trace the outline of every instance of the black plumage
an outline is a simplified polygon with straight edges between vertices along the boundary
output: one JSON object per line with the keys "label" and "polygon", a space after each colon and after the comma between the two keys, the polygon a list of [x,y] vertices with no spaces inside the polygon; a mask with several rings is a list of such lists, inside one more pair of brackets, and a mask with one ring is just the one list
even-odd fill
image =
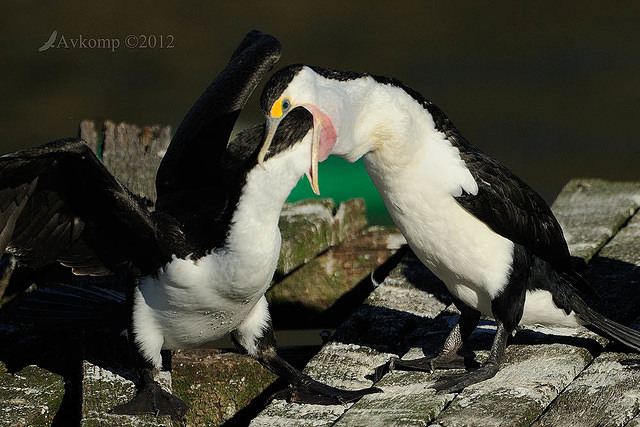
{"label": "black plumage", "polygon": [[[274,136],[274,149],[267,159],[284,152],[285,156],[259,167],[258,154],[266,125],[259,125],[240,133],[233,141],[227,143],[238,114],[260,80],[280,56],[280,43],[274,38],[256,31],[247,34],[228,64],[189,111],[174,136],[156,175],[157,200],[154,212],[148,210],[147,202],[119,183],[81,139],[65,139],[0,157],[0,249],[13,254],[20,269],[35,269],[57,263],[72,267],[76,274],[112,275],[126,289],[129,312],[129,338],[137,347],[142,386],[139,395],[130,402],[114,409],[116,413],[167,413],[180,418],[187,408],[178,398],[161,390],[150,374],[150,368],[160,366],[160,351],[171,338],[171,348],[199,345],[202,334],[211,341],[230,331],[247,352],[278,374],[285,376],[302,395],[321,395],[340,402],[353,400],[378,389],[347,391],[326,386],[301,373],[277,355],[264,295],[272,276],[281,241],[276,222],[284,199],[306,167],[305,146],[296,147],[313,126],[313,116],[302,108],[295,109]],[[66,289],[52,293],[50,313],[59,313],[75,303],[113,302],[110,293],[82,291],[66,299]],[[243,220],[263,234],[248,240],[237,222]],[[280,187],[264,188],[273,179],[287,179]],[[194,336],[190,329],[198,321],[207,326]],[[249,178],[262,175],[260,182],[248,186]],[[71,314],[75,319],[88,311],[86,307]],[[35,309],[46,313],[41,297]],[[192,280],[194,274],[205,274],[205,279]],[[256,212],[257,207],[264,207],[269,212]],[[262,214],[272,219],[260,223]],[[235,240],[229,237],[236,228]]]}
{"label": "black plumage", "polygon": [[20,265],[27,265],[36,268],[55,261],[70,265],[84,274],[102,275],[117,271],[133,262],[143,274],[148,274],[161,266],[171,255],[171,249],[156,237],[156,224],[141,198],[133,194],[116,179],[82,140],[65,139],[0,157],[0,173],[2,208],[0,212],[2,235],[0,250],[12,252]]}
{"label": "black plumage", "polygon": [[[592,310],[582,299],[583,294],[595,294],[588,283],[575,269],[561,227],[549,207],[537,193],[505,167],[468,142],[441,109],[417,92],[396,79],[364,73],[332,70],[298,64],[279,70],[266,85],[261,98],[262,111],[272,123],[282,121],[284,106],[304,106],[313,112],[316,120],[334,129],[337,137],[332,152],[352,162],[361,157],[374,183],[383,194],[385,205],[417,256],[445,282],[461,314],[458,324],[452,331],[437,357],[412,360],[393,360],[390,365],[427,370],[443,367],[465,367],[456,354],[477,324],[482,313],[496,318],[498,327],[488,360],[476,371],[436,386],[440,391],[454,391],[491,377],[498,371],[508,338],[520,324],[540,323],[551,326],[575,326],[583,324],[640,352],[640,333],[610,320]],[[268,138],[263,146],[269,148]]]}

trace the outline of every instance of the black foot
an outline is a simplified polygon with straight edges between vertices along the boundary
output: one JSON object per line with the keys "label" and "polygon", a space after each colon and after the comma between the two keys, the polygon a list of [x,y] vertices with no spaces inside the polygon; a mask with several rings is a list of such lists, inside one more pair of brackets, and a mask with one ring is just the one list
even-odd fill
{"label": "black foot", "polygon": [[640,359],[624,359],[626,360],[621,360],[619,363],[623,366],[628,369],[640,370]]}
{"label": "black foot", "polygon": [[403,360],[395,357],[390,360],[389,365],[389,370],[393,371],[394,369],[423,371],[432,373],[437,369],[461,369],[470,368],[474,362],[472,358],[466,358],[454,353],[449,353],[430,358],[425,357],[411,360]]}
{"label": "black foot", "polygon": [[337,405],[344,404],[356,401],[365,395],[369,394],[382,392],[381,389],[374,387],[358,390],[346,390],[340,389],[326,385],[311,379],[307,378],[304,384],[296,385],[291,385],[287,390],[277,393],[272,397],[285,399],[289,402],[313,404],[326,405]]}
{"label": "black foot", "polygon": [[435,383],[434,387],[438,393],[453,393],[462,391],[464,388],[491,378],[495,376],[499,369],[498,363],[487,362],[474,371],[469,372],[451,377],[441,379]]}
{"label": "black foot", "polygon": [[180,421],[181,421],[189,408],[183,401],[174,395],[162,389],[156,381],[146,383],[144,387],[136,395],[133,399],[126,403],[113,408],[109,413],[121,415],[136,415],[151,414],[156,416],[163,415],[169,415]]}
{"label": "black foot", "polygon": [[321,404],[325,405],[334,404],[344,404],[355,401],[367,394],[377,393],[383,391],[375,387],[358,390],[343,390],[320,383],[292,366],[277,354],[273,329],[270,324],[257,344],[258,353],[255,357],[265,366],[289,382],[290,388],[271,397],[276,398],[284,398],[291,402]]}

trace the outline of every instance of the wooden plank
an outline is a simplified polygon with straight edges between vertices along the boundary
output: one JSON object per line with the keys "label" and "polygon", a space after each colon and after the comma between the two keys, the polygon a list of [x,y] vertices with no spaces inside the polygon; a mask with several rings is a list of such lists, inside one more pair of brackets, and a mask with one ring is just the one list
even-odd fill
{"label": "wooden plank", "polygon": [[[93,364],[85,360],[82,367],[83,373],[83,386],[82,415],[81,426],[88,427],[109,425],[128,426],[172,426],[173,422],[170,416],[139,415],[135,416],[109,414],[110,410],[117,405],[125,403],[135,396],[136,388],[133,382],[127,379],[133,377],[133,370],[117,370],[113,368],[107,369]],[[155,378],[166,390],[171,391],[171,373],[162,371]]]}
{"label": "wooden plank", "polygon": [[[640,371],[635,368],[629,368],[620,363],[626,359],[640,359],[640,355],[615,352],[605,352],[597,357],[589,367],[568,387],[539,420],[539,425],[624,425],[640,412],[640,395],[637,391],[637,385],[640,381]],[[640,214],[636,213],[632,219],[621,229],[590,263],[587,276],[595,287],[603,297],[599,305],[600,311],[623,323],[629,323],[640,316],[640,250],[637,245],[640,240]]]}
{"label": "wooden plank", "polygon": [[155,180],[156,173],[163,156],[171,140],[171,130],[169,126],[146,126],[141,128],[133,124],[121,123],[117,124],[107,120],[104,124],[104,138],[102,156],[102,160],[112,173],[126,186],[133,192],[154,202],[156,198]]}
{"label": "wooden plank", "polygon": [[384,393],[366,396],[358,402],[335,423],[336,426],[352,426],[373,427],[426,425],[436,417],[452,399],[452,395],[437,394],[429,386],[439,375],[420,372],[399,371],[386,377],[375,386],[382,388]]}
{"label": "wooden plank", "polygon": [[[450,319],[436,318],[450,303],[443,284],[414,258],[410,256],[395,268],[380,286],[375,289],[363,305],[342,325],[337,329],[331,341],[308,363],[305,371],[314,378],[337,387],[353,389],[371,386],[373,372],[392,357],[403,354],[414,345],[434,343],[435,330],[439,330],[440,334],[435,342],[442,342],[444,331],[451,327]],[[361,405],[371,397],[391,397],[390,392],[366,397],[355,404],[329,406],[296,404],[277,401],[270,405],[252,421],[251,426],[272,425],[332,425],[352,406]],[[401,311],[399,307],[411,307],[411,312]],[[414,281],[407,280],[408,276]]]}
{"label": "wooden plank", "polygon": [[640,182],[613,182],[597,179],[574,179],[567,183],[553,204],[552,208],[562,227],[572,255],[582,258],[587,262],[595,255],[640,206]]}
{"label": "wooden plank", "polygon": [[[528,424],[533,423],[583,369],[588,366],[607,341],[583,329],[558,329],[532,328],[518,334],[508,348],[504,366],[494,378],[466,389],[458,395],[436,395],[430,387],[442,374],[392,372],[377,383],[386,393],[366,396],[353,405],[328,411],[277,402],[278,411],[272,412],[273,404],[257,417],[254,425],[294,423],[301,412],[320,425],[413,425],[434,422],[441,425],[467,425]],[[446,289],[418,261],[408,258],[370,295],[365,304],[337,330],[332,344],[326,346],[313,361],[311,370],[319,379],[344,387],[349,383],[345,378],[363,378],[364,371],[374,369],[377,363],[392,354],[412,358],[432,354],[440,345],[456,319]],[[562,224],[574,254],[589,260],[604,246],[640,205],[640,186],[636,183],[610,183],[599,180],[575,180],[567,185],[553,206]],[[486,357],[493,334],[486,324],[474,333],[472,347],[481,349],[475,353],[480,362]],[[373,358],[376,362],[358,357],[356,353]],[[347,345],[358,346],[351,350]]]}
{"label": "wooden plank", "polygon": [[627,368],[619,363],[621,359],[637,359],[639,355],[621,353],[605,352],[596,358],[591,365],[580,374],[558,398],[534,425],[539,426],[585,426],[590,425],[623,426],[639,413],[640,403],[640,393],[637,388],[640,381],[640,370]]}
{"label": "wooden plank", "polygon": [[328,249],[353,236],[366,226],[366,207],[363,199],[352,199],[341,203],[336,210],[334,201],[330,199],[316,200],[310,199],[291,204],[286,204],[282,211],[279,222],[282,238],[281,252],[276,272],[277,275],[284,276]]}
{"label": "wooden plank", "polygon": [[249,356],[215,350],[197,349],[199,350],[177,350],[173,352],[172,361],[173,390],[190,408],[185,417],[186,425],[201,426],[205,425],[210,426],[220,425],[232,418],[240,410],[246,406],[278,377]]}
{"label": "wooden plank", "polygon": [[78,137],[86,142],[92,149],[96,154],[101,155],[101,149],[102,135],[98,133],[96,126],[96,122],[93,120],[82,120],[79,126],[78,133]]}
{"label": "wooden plank", "polygon": [[457,395],[451,404],[434,421],[443,426],[458,426],[469,425],[498,426],[507,422],[511,425],[528,425],[537,419],[544,410],[557,396],[591,361],[593,357],[589,350],[598,351],[600,338],[582,328],[577,330],[568,329],[530,328],[518,334],[505,353],[505,362],[495,377],[467,388]]}
{"label": "wooden plank", "polygon": [[0,361],[0,424],[6,426],[49,425],[56,415],[64,394],[64,384],[61,376],[34,365],[30,365],[13,374],[7,372],[7,367]]}
{"label": "wooden plank", "polygon": [[398,250],[397,242],[405,240],[396,228],[371,227],[354,233],[347,240],[323,253],[271,286],[266,294],[275,329],[335,328],[353,312],[353,307],[359,305],[367,296],[371,290],[370,273],[390,258]]}
{"label": "wooden plank", "polygon": [[[376,367],[384,363],[390,355],[375,350],[366,346],[333,341],[329,343],[310,361],[304,371],[313,378],[330,385],[346,389],[355,389],[370,387],[373,383],[368,377],[373,374]],[[352,404],[338,405],[304,405],[296,403],[288,403],[282,400],[276,400],[251,421],[251,426],[281,425],[314,426],[332,425]]]}

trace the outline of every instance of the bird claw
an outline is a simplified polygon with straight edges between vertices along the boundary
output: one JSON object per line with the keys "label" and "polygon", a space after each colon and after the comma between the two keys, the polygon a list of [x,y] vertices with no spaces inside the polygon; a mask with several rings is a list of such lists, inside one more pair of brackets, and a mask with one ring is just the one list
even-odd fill
{"label": "bird claw", "polygon": [[149,414],[157,416],[162,415],[169,415],[181,422],[189,408],[189,406],[176,396],[164,390],[156,381],[145,384],[144,388],[137,393],[135,397],[128,402],[117,406],[108,411],[112,414],[121,415],[140,415]]}
{"label": "bird claw", "polygon": [[395,357],[392,358],[389,362],[389,370],[392,371],[397,368],[405,370],[423,371],[424,372],[433,373],[438,369],[466,369],[472,366],[474,362],[454,353],[447,353],[445,354],[441,354],[435,357],[427,357],[409,360],[405,360]]}
{"label": "bird claw", "polygon": [[436,381],[433,387],[439,394],[456,393],[461,391],[471,385],[484,381],[493,377],[497,374],[499,367],[496,363],[487,362],[483,364],[477,369],[473,371],[440,379]]}
{"label": "bird claw", "polygon": [[358,390],[343,390],[317,382],[309,384],[297,385],[291,385],[288,389],[275,393],[271,399],[283,399],[289,402],[325,405],[344,405],[358,400],[365,395],[382,392],[382,390],[376,387],[372,387]]}

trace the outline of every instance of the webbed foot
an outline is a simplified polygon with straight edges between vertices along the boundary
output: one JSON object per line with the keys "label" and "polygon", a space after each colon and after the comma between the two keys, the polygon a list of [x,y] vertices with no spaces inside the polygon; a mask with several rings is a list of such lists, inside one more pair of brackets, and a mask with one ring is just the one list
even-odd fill
{"label": "webbed foot", "polygon": [[429,358],[425,357],[411,360],[405,360],[393,357],[389,362],[389,370],[393,371],[394,369],[423,371],[432,373],[437,369],[464,369],[474,367],[475,362],[472,357],[466,358],[455,353],[444,353],[434,357]]}
{"label": "webbed foot", "polygon": [[325,405],[335,405],[344,404],[356,401],[365,395],[382,392],[382,390],[376,387],[372,387],[358,390],[345,390],[326,385],[310,378],[306,376],[300,384],[293,384],[287,389],[279,393],[275,397],[283,398],[290,402],[301,403]]}
{"label": "webbed foot", "polygon": [[484,381],[493,377],[496,375],[499,369],[499,364],[493,361],[488,361],[475,370],[462,374],[440,379],[434,385],[434,387],[438,393],[442,394],[459,392],[471,385]]}
{"label": "webbed foot", "polygon": [[109,412],[113,414],[122,415],[136,415],[151,414],[156,416],[163,415],[169,415],[178,420],[182,420],[189,408],[183,401],[176,396],[164,390],[156,381],[145,383],[144,387],[137,393],[135,397],[128,402],[112,408]]}

